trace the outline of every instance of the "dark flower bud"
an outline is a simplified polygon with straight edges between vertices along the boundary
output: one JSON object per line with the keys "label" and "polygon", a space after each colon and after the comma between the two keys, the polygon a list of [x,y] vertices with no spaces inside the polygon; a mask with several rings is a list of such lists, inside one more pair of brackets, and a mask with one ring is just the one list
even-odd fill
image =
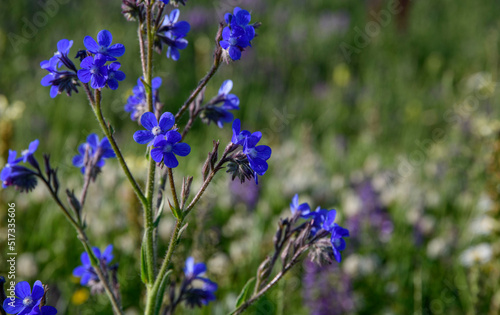
{"label": "dark flower bud", "polygon": [[76,55],[75,58],[77,58],[81,61],[80,62],[88,56],[87,51],[88,50],[79,50]]}
{"label": "dark flower bud", "polygon": [[242,184],[245,180],[249,180],[254,178],[254,172],[249,163],[247,155],[240,151],[235,154],[229,158],[230,160],[227,165],[227,169],[226,172],[232,174],[232,179],[233,181],[237,176],[240,180]]}
{"label": "dark flower bud", "polygon": [[123,0],[121,5],[122,13],[128,22],[129,21],[135,21],[136,19],[143,20],[145,15],[145,11],[144,4],[139,0]]}

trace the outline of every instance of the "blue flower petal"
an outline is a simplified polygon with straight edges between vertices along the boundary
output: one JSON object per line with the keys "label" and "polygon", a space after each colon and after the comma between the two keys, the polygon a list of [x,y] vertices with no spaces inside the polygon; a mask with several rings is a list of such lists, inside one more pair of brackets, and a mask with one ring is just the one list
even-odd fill
{"label": "blue flower petal", "polygon": [[229,94],[229,93],[233,87],[233,83],[232,80],[227,80],[223,82],[219,90],[218,94],[221,95],[225,95]]}
{"label": "blue flower petal", "polygon": [[20,312],[20,311],[24,309],[24,305],[22,299],[16,298],[12,302],[11,298],[8,297],[3,303],[3,307],[6,312],[10,314],[16,314]]}
{"label": "blue flower petal", "polygon": [[141,117],[140,121],[142,126],[146,129],[150,131],[155,127],[158,126],[158,123],[155,115],[151,112],[145,112]]}
{"label": "blue flower petal", "polygon": [[160,163],[162,161],[163,157],[163,152],[162,148],[153,148],[151,151],[151,156],[152,158],[155,162]]}
{"label": "blue flower petal", "polygon": [[94,39],[90,36],[85,36],[83,43],[87,50],[92,51],[90,52],[95,52],[99,51],[100,47],[99,46]]}
{"label": "blue flower petal", "polygon": [[98,42],[100,46],[108,47],[111,44],[112,40],[112,34],[107,30],[102,30],[98,33],[97,38]]}
{"label": "blue flower petal", "polygon": [[166,112],[162,114],[160,118],[159,125],[160,129],[165,132],[171,129],[175,123],[175,118],[173,114],[169,112]]}
{"label": "blue flower petal", "polygon": [[18,283],[17,283],[15,287],[15,294],[18,298],[23,299],[31,295],[31,289],[30,284],[26,281],[22,281]]}
{"label": "blue flower petal", "polygon": [[167,167],[171,168],[174,168],[178,166],[178,161],[173,153],[169,152],[165,153],[164,152],[163,158],[164,156],[164,163]]}
{"label": "blue flower petal", "polygon": [[44,294],[44,289],[41,281],[39,280],[37,280],[34,284],[32,294],[31,292],[31,296],[34,301],[42,298]]}
{"label": "blue flower petal", "polygon": [[176,155],[181,156],[186,156],[190,153],[191,149],[189,145],[186,143],[178,143],[173,146],[173,151]]}
{"label": "blue flower petal", "polygon": [[83,266],[79,266],[77,267],[73,270],[72,275],[76,277],[82,277],[82,275],[86,272],[86,268]]}
{"label": "blue flower petal", "polygon": [[123,56],[125,52],[125,48],[123,44],[115,44],[113,45],[107,49],[107,52],[109,56],[115,57],[119,57]]}

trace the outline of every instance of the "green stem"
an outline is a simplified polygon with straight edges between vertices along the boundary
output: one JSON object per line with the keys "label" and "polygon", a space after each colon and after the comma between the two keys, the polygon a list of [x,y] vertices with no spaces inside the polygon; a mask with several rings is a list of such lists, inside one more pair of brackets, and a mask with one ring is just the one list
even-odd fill
{"label": "green stem", "polygon": [[[146,194],[147,203],[144,207],[145,235],[146,243],[146,259],[148,274],[148,279],[149,287],[155,280],[155,270],[156,268],[154,252],[154,241],[153,236],[154,232],[153,207],[153,198],[155,182],[156,164],[154,160],[150,158],[147,181]],[[146,89],[146,96],[149,112],[153,112],[153,98],[151,86],[152,84],[152,70],[153,48],[152,12],[152,3],[151,0],[147,2],[146,15],[146,30],[147,42],[146,65],[145,73],[143,73],[146,83],[150,87]]]}
{"label": "green stem", "polygon": [[53,198],[62,211],[65,216],[77,232],[77,237],[81,242],[90,259],[92,267],[93,267],[97,274],[99,279],[103,285],[106,293],[112,305],[115,314],[123,314],[121,307],[114,294],[113,294],[108,281],[103,272],[102,267],[99,261],[96,257],[89,243],[88,237],[83,229],[75,220],[71,215],[59,198],[48,182],[42,175],[39,176],[46,185]]}
{"label": "green stem", "polygon": [[175,184],[173,174],[173,172],[171,168],[168,168],[167,171],[168,173],[171,190],[172,196],[174,202],[174,206],[177,211],[176,212],[179,210],[181,210],[179,204],[178,196],[176,192]]}
{"label": "green stem", "polygon": [[100,90],[96,89],[95,92],[95,103],[92,104],[92,100],[91,99],[92,108],[102,130],[107,137],[117,158],[122,169],[130,183],[134,191],[143,205],[146,206],[147,202],[146,198],[143,193],[130,171],[118,146],[108,126],[107,126],[102,113],[101,104],[101,94]]}
{"label": "green stem", "polygon": [[173,233],[171,237],[166,255],[152,289],[148,291],[147,302],[146,306],[145,315],[154,315],[155,306],[157,305],[157,299],[161,299],[160,293],[162,296],[164,292],[160,292],[160,288],[168,271],[168,266],[174,251],[176,247],[180,231],[182,226],[183,220],[177,220],[174,229]]}
{"label": "green stem", "polygon": [[175,116],[175,120],[177,121],[183,114],[187,109],[189,106],[209,81],[217,71],[221,63],[220,58],[216,58],[210,70],[206,75],[199,83],[197,87],[192,93],[186,101],[179,110]]}

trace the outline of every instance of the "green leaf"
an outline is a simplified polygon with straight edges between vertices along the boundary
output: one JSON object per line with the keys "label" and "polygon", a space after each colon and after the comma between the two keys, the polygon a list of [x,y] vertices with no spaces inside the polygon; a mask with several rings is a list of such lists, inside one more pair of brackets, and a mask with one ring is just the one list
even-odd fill
{"label": "green leaf", "polygon": [[248,293],[250,290],[251,285],[252,285],[255,280],[255,277],[251,277],[253,278],[249,279],[238,296],[236,304],[236,308],[240,307],[247,299]]}

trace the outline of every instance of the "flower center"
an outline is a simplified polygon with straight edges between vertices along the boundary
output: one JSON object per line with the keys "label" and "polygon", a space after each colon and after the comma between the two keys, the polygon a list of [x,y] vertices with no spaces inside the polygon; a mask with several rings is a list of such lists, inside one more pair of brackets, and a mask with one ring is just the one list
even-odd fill
{"label": "flower center", "polygon": [[172,144],[168,144],[163,148],[163,152],[164,152],[168,153],[172,151],[173,147]]}
{"label": "flower center", "polygon": [[30,150],[26,149],[22,151],[21,154],[23,156],[28,154],[30,152],[28,151]]}
{"label": "flower center", "polygon": [[249,151],[248,155],[252,157],[253,158],[255,158],[258,154],[255,148],[253,148]]}
{"label": "flower center", "polygon": [[235,37],[230,37],[229,42],[230,45],[232,46],[236,46],[237,42],[237,38]]}
{"label": "flower center", "polygon": [[91,67],[90,71],[93,75],[94,74],[98,73],[98,67],[94,65],[94,66]]}
{"label": "flower center", "polygon": [[157,126],[153,128],[152,131],[153,135],[157,136],[157,135],[161,134],[161,128],[158,126]]}
{"label": "flower center", "polygon": [[99,50],[97,51],[102,54],[103,54],[107,52],[107,47],[105,46],[100,46]]}
{"label": "flower center", "polygon": [[23,305],[26,306],[30,306],[32,304],[33,300],[31,296],[28,296],[24,298],[23,301]]}

